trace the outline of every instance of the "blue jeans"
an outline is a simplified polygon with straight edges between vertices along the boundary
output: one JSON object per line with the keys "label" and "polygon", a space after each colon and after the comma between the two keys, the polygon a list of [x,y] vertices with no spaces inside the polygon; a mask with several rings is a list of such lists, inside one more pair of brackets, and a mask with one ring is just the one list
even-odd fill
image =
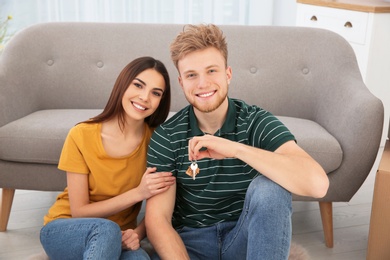
{"label": "blue jeans", "polygon": [[122,250],[121,239],[121,231],[119,227],[116,223],[106,219],[100,218],[71,218],[69,219],[58,219],[50,222],[41,229],[40,236],[41,243],[46,253],[50,259],[91,259],[95,260],[100,259],[105,260],[110,259],[150,259],[147,253],[141,248],[135,251],[127,250]]}
{"label": "blue jeans", "polygon": [[[177,230],[185,245],[191,260],[217,260],[258,259],[277,260],[288,259],[292,232],[291,220],[292,210],[292,198],[291,193],[267,178],[263,176],[258,176],[253,180],[248,189],[242,213],[238,221],[219,223],[213,226],[202,228],[193,228],[185,227]],[[155,255],[152,259],[159,259]]]}

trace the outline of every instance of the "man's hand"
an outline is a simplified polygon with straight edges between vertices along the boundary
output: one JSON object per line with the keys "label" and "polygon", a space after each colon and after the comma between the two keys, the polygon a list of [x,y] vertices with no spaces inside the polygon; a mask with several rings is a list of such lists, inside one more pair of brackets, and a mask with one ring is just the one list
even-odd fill
{"label": "man's hand", "polygon": [[210,158],[217,159],[232,158],[236,157],[236,148],[239,143],[231,141],[227,139],[210,135],[201,136],[193,137],[189,142],[188,148],[189,160],[199,160],[203,158]]}

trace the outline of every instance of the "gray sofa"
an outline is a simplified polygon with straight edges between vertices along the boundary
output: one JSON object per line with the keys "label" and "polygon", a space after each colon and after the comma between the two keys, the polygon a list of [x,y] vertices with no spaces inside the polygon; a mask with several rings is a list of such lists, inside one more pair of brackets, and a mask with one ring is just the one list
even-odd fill
{"label": "gray sofa", "polygon": [[[169,69],[172,83],[172,113],[188,105],[177,82],[177,72],[169,58],[169,43],[182,29],[182,25],[142,24],[62,23],[37,24],[16,34],[8,44],[0,57],[0,187],[2,191],[0,222],[1,232],[6,230],[15,189],[50,191],[61,191],[66,185],[66,175],[56,168],[63,143],[69,129],[78,122],[96,115],[104,107],[115,80],[121,69],[130,61],[139,56],[152,56],[163,61]],[[371,94],[362,81],[353,50],[343,38],[329,31],[318,29],[291,27],[224,26],[222,28],[226,35],[229,47],[229,63],[233,70],[233,79],[230,86],[230,97],[240,98],[251,104],[256,104],[270,111],[280,118],[296,136],[298,143],[320,163],[329,175],[330,187],[326,196],[319,200],[324,226],[326,245],[331,248],[333,244],[332,221],[332,202],[350,200],[365,180],[373,165],[379,147],[383,121],[383,107],[381,101]],[[311,198],[294,196],[295,200],[314,200]]]}

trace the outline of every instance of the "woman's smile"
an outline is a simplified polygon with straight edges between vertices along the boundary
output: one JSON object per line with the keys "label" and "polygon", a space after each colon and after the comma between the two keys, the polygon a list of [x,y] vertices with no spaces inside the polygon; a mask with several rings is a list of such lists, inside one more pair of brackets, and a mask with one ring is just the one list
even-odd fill
{"label": "woman's smile", "polygon": [[148,109],[148,108],[145,107],[141,105],[140,104],[133,101],[130,103],[132,103],[134,107],[138,110],[144,111]]}

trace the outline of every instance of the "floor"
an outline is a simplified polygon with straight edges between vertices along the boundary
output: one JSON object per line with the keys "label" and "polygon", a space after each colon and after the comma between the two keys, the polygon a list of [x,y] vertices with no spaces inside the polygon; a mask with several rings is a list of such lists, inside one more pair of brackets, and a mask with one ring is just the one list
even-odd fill
{"label": "floor", "polygon": [[[312,259],[319,260],[323,259],[346,260],[356,260],[365,259],[371,209],[371,204],[375,177],[375,173],[371,173],[361,188],[349,203],[334,203],[333,213],[334,217],[334,248],[330,249],[325,247],[323,237],[321,220],[319,212],[318,203],[312,202],[293,202],[294,211],[293,218],[293,241],[305,247]],[[17,190],[15,196],[13,206],[8,226],[7,232],[0,232],[0,260],[14,260],[27,259],[30,255],[38,253],[42,250],[39,240],[39,231],[42,225],[42,220],[43,216],[55,199],[57,194],[56,192],[49,192],[29,191]]]}

